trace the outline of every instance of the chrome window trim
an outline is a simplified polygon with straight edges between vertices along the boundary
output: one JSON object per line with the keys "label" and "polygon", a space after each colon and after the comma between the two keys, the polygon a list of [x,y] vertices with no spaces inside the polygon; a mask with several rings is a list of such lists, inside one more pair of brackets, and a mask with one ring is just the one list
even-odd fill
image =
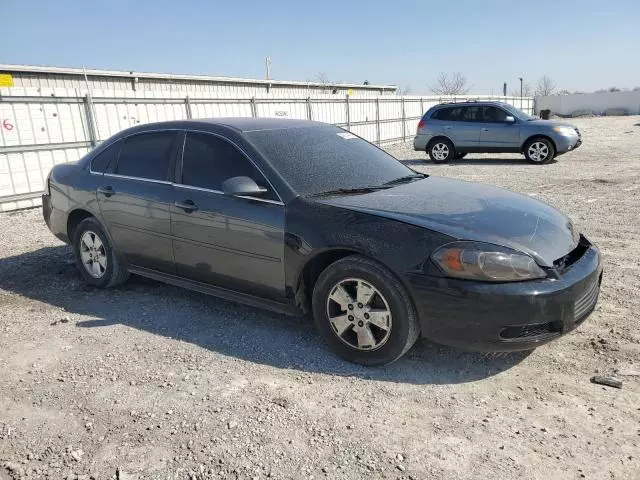
{"label": "chrome window trim", "polygon": [[[258,197],[238,196],[238,197],[284,205],[281,197],[278,192],[262,169],[257,165],[243,149],[230,139],[217,133],[190,128],[185,128],[184,130],[186,134],[180,159],[180,172],[182,173],[184,162],[184,148],[186,144],[186,139],[189,132],[211,135],[219,138],[229,143],[238,150],[263,177],[276,195],[279,200],[272,200],[257,198]],[[210,189],[204,189],[204,190],[222,193],[224,193],[219,191]],[[189,186],[181,183],[179,185]],[[193,187],[197,189],[201,187]]]}
{"label": "chrome window trim", "polygon": [[263,199],[256,197],[241,195],[227,195],[222,191],[216,190],[176,183],[175,182],[171,184],[176,187],[193,190],[222,195],[224,195],[237,198],[241,198],[249,200],[256,201],[278,205],[284,206],[284,202],[280,201],[268,199]]}
{"label": "chrome window trim", "polygon": [[99,174],[109,177],[126,179],[131,180],[141,181],[160,184],[168,185],[172,185],[174,182],[146,178],[140,177],[130,176],[117,174],[107,173]]}

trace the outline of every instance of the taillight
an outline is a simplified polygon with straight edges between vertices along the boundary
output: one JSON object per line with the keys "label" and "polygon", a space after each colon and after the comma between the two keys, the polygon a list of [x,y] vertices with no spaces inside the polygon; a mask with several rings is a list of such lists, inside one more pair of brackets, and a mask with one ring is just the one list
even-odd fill
{"label": "taillight", "polygon": [[417,128],[419,129],[423,128],[425,124],[424,119],[421,119],[418,124]]}

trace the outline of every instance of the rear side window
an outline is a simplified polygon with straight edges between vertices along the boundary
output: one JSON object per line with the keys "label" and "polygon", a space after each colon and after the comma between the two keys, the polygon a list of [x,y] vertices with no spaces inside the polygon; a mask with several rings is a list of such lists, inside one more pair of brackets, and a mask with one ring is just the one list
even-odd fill
{"label": "rear side window", "polygon": [[175,132],[153,132],[134,135],[127,138],[122,146],[118,161],[116,174],[146,179],[166,181],[168,178],[168,173],[172,154],[174,150],[174,141],[177,135]]}
{"label": "rear side window", "polygon": [[221,191],[223,182],[230,178],[238,176],[245,176],[253,179],[258,185],[269,189],[269,193],[259,196],[263,198],[277,200],[276,195],[271,190],[270,186],[258,169],[251,163],[245,155],[229,142],[219,137],[204,133],[188,132],[186,138],[183,157],[182,178],[182,184],[213,190]]}
{"label": "rear side window", "polygon": [[118,141],[108,147],[103,151],[93,158],[91,162],[91,171],[97,173],[102,173],[106,172],[110,165],[115,166],[116,164],[122,141]]}
{"label": "rear side window", "polygon": [[431,118],[433,119],[447,121],[460,121],[460,117],[462,113],[463,109],[462,107],[451,107],[447,108],[443,108],[437,111],[433,114]]}

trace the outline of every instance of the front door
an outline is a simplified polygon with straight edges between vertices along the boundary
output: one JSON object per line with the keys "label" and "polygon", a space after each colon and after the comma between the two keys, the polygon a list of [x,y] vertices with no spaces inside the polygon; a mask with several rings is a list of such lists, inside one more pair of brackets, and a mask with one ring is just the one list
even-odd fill
{"label": "front door", "polygon": [[169,174],[177,149],[178,131],[156,131],[136,134],[126,138],[123,143],[115,166],[102,176],[102,185],[98,186],[97,195],[99,207],[116,249],[129,264],[173,273],[174,269],[171,241],[170,208],[173,197],[173,192]]}
{"label": "front door", "polygon": [[[284,296],[284,206],[266,179],[243,152],[224,138],[210,133],[188,132],[186,136],[181,170],[174,186],[171,214],[172,233],[174,240],[174,256],[178,274],[193,280],[212,284],[234,290],[272,298]],[[222,181],[235,176],[246,176],[251,178],[259,185],[267,188],[268,192],[256,197],[239,197],[227,195],[222,192]]]}
{"label": "front door", "polygon": [[520,126],[516,123],[507,123],[505,120],[508,115],[506,111],[500,108],[491,106],[482,107],[482,123],[480,133],[480,147],[489,150],[502,150],[519,149],[520,145]]}

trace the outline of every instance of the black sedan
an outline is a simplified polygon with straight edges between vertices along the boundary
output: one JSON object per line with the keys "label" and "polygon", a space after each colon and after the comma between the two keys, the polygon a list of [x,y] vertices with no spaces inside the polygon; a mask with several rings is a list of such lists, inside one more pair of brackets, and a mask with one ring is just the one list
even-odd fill
{"label": "black sedan", "polygon": [[531,349],[574,329],[596,307],[602,272],[600,251],[576,230],[570,220],[547,204],[500,188],[424,175],[411,170],[374,145],[338,127],[314,122],[277,119],[222,118],[211,120],[165,122],[134,127],[113,136],[76,163],[56,165],[49,175],[42,208],[47,225],[58,238],[72,245],[82,277],[95,287],[110,287],[125,281],[132,273],[247,304],[297,315],[311,315],[331,349],[351,361],[368,365],[385,364],[399,359],[421,335],[437,342],[476,350],[503,351]]}

